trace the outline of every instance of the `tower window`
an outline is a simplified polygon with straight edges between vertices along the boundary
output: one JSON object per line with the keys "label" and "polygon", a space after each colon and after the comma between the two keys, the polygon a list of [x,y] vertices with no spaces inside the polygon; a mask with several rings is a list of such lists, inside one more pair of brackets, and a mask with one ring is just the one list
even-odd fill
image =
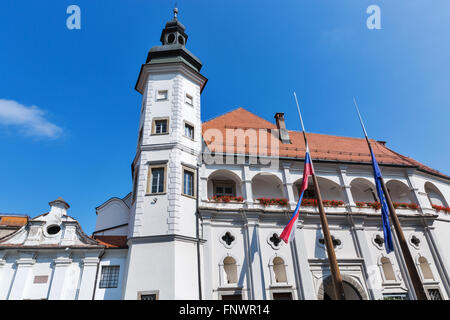
{"label": "tower window", "polygon": [[168,43],[173,43],[175,40],[175,36],[172,32],[170,35],[169,33],[168,39]]}
{"label": "tower window", "polygon": [[188,138],[192,139],[193,141],[194,137],[194,127],[191,125],[185,122],[185,126],[184,135]]}
{"label": "tower window", "polygon": [[167,134],[168,132],[168,119],[166,118],[158,118],[153,120],[153,134]]}
{"label": "tower window", "polygon": [[165,167],[150,167],[149,170],[150,189],[150,193],[163,193],[165,189]]}
{"label": "tower window", "polygon": [[185,102],[186,103],[189,105],[193,106],[193,97],[191,95],[187,94],[186,93]]}
{"label": "tower window", "polygon": [[190,170],[191,169],[184,168],[183,171],[183,194],[189,196],[194,196],[194,178],[195,176],[194,171]]}
{"label": "tower window", "polygon": [[103,266],[102,269],[101,277],[99,285],[99,288],[117,288],[118,286],[119,276],[120,266]]}
{"label": "tower window", "polygon": [[156,95],[157,101],[163,100],[167,100],[168,98],[168,91],[166,90],[158,90]]}

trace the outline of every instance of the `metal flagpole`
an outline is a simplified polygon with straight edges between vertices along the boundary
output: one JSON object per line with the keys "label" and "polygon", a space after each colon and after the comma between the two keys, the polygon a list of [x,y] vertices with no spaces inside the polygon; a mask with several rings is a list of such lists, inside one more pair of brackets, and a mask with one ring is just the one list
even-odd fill
{"label": "metal flagpole", "polygon": [[[383,177],[380,177],[381,186],[387,202],[389,209],[392,221],[397,237],[399,241],[401,250],[408,270],[408,272],[413,284],[415,293],[418,300],[428,300],[421,280],[409,249],[397,215],[394,207],[389,193],[386,187]],[[364,134],[370,150],[373,154],[373,150],[370,142],[357,105],[355,98],[353,98],[354,102]]]}
{"label": "metal flagpole", "polygon": [[[322,229],[324,236],[325,244],[329,261],[332,277],[332,279],[335,295],[336,300],[345,300],[345,297],[342,279],[339,269],[335,252],[329,228],[327,219],[323,205],[322,199],[319,186],[316,175],[314,170],[313,163],[311,155],[310,155],[312,171],[312,177],[317,200],[321,222]],[[309,153],[309,148],[304,126],[298,102],[297,97],[295,91],[294,95],[296,102],[302,128],[306,149]]]}

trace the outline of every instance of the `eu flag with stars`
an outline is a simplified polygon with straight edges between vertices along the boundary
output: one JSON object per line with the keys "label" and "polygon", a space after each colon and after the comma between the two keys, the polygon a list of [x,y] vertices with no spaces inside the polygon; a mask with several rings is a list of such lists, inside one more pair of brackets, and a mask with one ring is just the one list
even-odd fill
{"label": "eu flag with stars", "polygon": [[374,155],[372,148],[370,148],[374,173],[374,177],[378,196],[381,204],[381,211],[383,228],[384,236],[384,240],[387,253],[389,253],[394,250],[393,248],[393,244],[391,231],[389,219],[389,211],[384,193],[382,189],[381,183],[381,179],[382,175]]}

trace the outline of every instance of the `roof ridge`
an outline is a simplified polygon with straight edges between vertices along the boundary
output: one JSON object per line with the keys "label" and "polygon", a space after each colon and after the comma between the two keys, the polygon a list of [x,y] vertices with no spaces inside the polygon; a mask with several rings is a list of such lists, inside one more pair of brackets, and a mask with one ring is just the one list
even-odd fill
{"label": "roof ridge", "polygon": [[245,109],[241,107],[238,107],[234,109],[220,115],[214,117],[210,119],[205,121],[206,122],[202,122],[202,125],[214,120],[221,117],[226,115],[232,112],[236,111],[240,109],[244,109],[245,111]]}
{"label": "roof ridge", "polygon": [[[306,131],[305,133],[307,134],[320,135],[330,137],[343,138],[359,140],[365,140],[365,138],[360,137],[342,136],[335,135],[331,134],[322,133],[314,132],[310,132]],[[288,130],[288,132],[301,133],[304,131],[294,130]],[[376,141],[378,141],[374,139],[370,139],[369,137],[369,140]]]}
{"label": "roof ridge", "polygon": [[238,107],[225,113],[221,115],[215,117],[204,122],[202,122],[202,125],[227,115],[234,112],[241,110],[242,110],[253,115],[253,116],[257,117],[262,120],[273,126],[275,126],[275,124],[248,110],[242,107]]}
{"label": "roof ridge", "polygon": [[429,171],[434,172],[434,173],[446,178],[450,178],[450,177],[440,171],[436,169],[434,169],[418,161],[413,158],[400,154],[397,152],[387,147],[384,148],[386,148],[400,157],[406,161],[410,163],[414,166],[418,167],[420,170],[420,166],[422,166],[426,168],[428,172]]}

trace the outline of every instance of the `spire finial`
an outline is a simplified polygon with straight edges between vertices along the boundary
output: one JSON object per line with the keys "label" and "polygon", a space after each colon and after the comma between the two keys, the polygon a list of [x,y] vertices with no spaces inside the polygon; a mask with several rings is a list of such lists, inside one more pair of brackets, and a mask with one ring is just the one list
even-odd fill
{"label": "spire finial", "polygon": [[173,10],[174,15],[174,19],[177,19],[178,9],[175,4],[175,8]]}

